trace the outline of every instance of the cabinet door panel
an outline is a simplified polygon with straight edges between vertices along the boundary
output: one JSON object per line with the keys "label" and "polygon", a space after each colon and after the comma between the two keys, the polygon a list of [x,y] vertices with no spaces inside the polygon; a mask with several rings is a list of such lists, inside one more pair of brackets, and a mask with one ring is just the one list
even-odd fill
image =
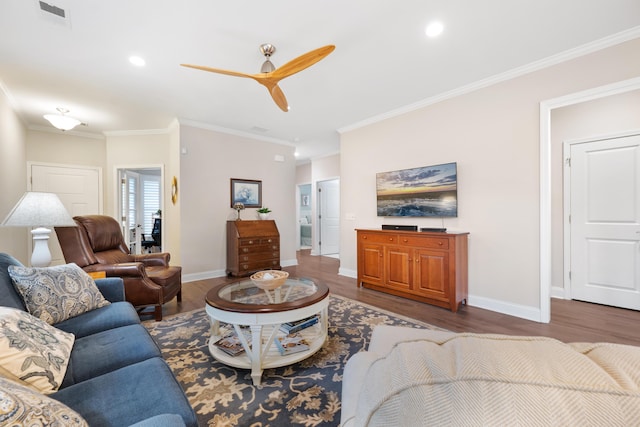
{"label": "cabinet door panel", "polygon": [[384,279],[383,274],[384,270],[383,259],[383,246],[377,245],[363,244],[362,247],[360,256],[362,257],[362,279],[374,284],[382,284]]}
{"label": "cabinet door panel", "polygon": [[446,252],[442,252],[423,250],[416,251],[417,262],[414,291],[420,294],[428,297],[445,301],[449,300],[450,294],[449,289],[450,285],[449,276],[449,254]]}
{"label": "cabinet door panel", "polygon": [[413,251],[407,248],[390,246],[386,248],[386,272],[387,276],[386,281],[386,286],[409,291],[411,285],[412,257],[411,255]]}

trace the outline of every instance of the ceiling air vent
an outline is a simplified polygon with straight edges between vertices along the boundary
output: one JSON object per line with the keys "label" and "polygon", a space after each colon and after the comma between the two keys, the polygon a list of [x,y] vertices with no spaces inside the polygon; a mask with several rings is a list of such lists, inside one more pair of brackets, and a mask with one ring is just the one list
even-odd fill
{"label": "ceiling air vent", "polygon": [[52,14],[64,19],[66,18],[65,10],[58,7],[54,5],[51,5],[42,1],[39,1],[40,9],[45,12]]}

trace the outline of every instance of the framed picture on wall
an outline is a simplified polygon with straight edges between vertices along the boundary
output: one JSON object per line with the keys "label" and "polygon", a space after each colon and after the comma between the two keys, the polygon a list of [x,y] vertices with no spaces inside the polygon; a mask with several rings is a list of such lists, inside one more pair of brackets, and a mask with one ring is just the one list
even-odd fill
{"label": "framed picture on wall", "polygon": [[230,183],[230,206],[233,208],[236,203],[242,203],[245,208],[258,208],[262,207],[262,181],[256,180],[237,179],[231,178]]}
{"label": "framed picture on wall", "polygon": [[310,204],[310,196],[308,195],[302,195],[301,198],[301,206],[309,206]]}

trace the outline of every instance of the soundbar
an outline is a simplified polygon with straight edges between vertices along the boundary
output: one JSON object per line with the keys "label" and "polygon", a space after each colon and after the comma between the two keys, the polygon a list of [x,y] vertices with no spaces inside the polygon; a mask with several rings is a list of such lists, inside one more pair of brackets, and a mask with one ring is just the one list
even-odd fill
{"label": "soundbar", "polygon": [[418,227],[415,225],[382,225],[382,229],[385,230],[392,230],[411,231],[417,231]]}
{"label": "soundbar", "polygon": [[445,228],[420,228],[420,231],[423,232],[446,232],[447,229]]}

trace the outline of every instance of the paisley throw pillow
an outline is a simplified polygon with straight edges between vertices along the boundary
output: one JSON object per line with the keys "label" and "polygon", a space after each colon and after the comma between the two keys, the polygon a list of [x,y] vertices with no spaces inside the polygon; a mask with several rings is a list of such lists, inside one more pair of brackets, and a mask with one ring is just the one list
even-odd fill
{"label": "paisley throw pillow", "polygon": [[35,316],[52,325],[87,312],[110,304],[101,294],[92,278],[83,270],[75,264],[69,264],[50,267],[35,267],[9,266],[8,271],[16,288],[21,295],[29,312]]}
{"label": "paisley throw pillow", "polygon": [[79,414],[60,402],[0,376],[0,425],[7,426],[49,426],[88,427],[87,423]]}

